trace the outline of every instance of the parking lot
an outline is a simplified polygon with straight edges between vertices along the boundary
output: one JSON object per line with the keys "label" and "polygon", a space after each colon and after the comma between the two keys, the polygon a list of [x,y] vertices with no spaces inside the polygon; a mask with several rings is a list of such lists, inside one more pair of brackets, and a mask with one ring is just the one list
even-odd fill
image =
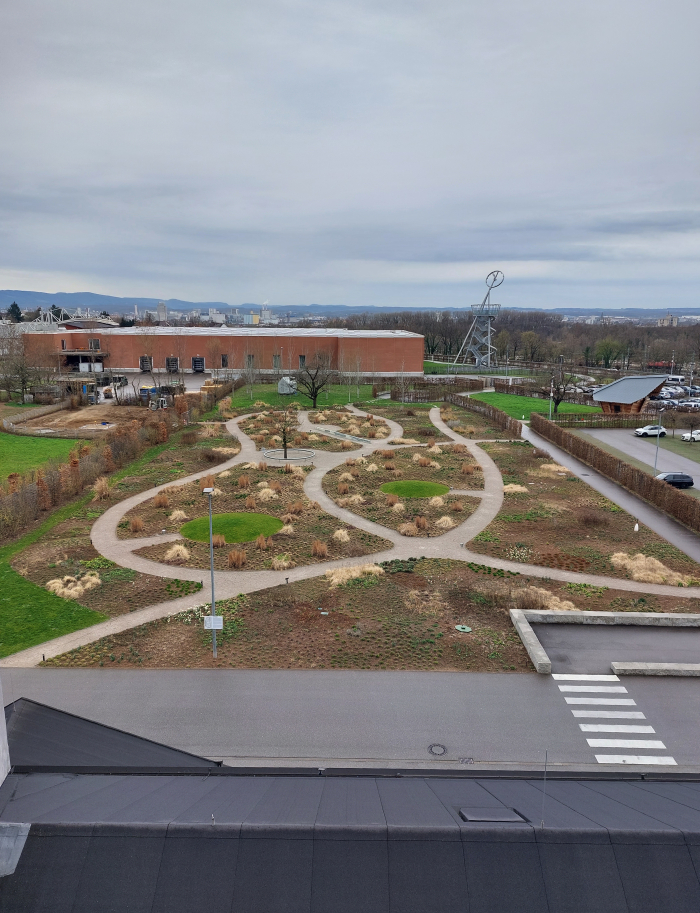
{"label": "parking lot", "polygon": [[[656,439],[637,437],[632,429],[587,429],[586,432],[579,432],[582,436],[612,448],[635,461],[646,465],[653,472],[656,450]],[[688,452],[687,456],[664,448],[662,438],[658,453],[657,472],[667,472],[671,471],[686,472],[696,480],[696,487],[700,489],[700,442],[692,444],[681,443],[680,437],[687,429],[676,429],[675,440],[681,449]]]}

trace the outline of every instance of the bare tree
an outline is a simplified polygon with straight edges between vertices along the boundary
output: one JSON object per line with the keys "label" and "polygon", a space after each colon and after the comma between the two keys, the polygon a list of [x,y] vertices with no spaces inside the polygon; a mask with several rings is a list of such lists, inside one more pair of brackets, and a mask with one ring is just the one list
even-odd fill
{"label": "bare tree", "polygon": [[553,413],[557,414],[559,406],[569,395],[575,392],[578,379],[575,374],[568,374],[564,372],[563,365],[559,365],[552,373],[549,383],[542,386],[536,389],[548,398],[552,397]]}
{"label": "bare tree", "polygon": [[332,369],[330,359],[326,353],[316,353],[312,360],[304,364],[295,374],[298,389],[301,394],[312,400],[312,407],[316,409],[318,396],[323,389],[330,385],[338,373]]}
{"label": "bare tree", "polygon": [[255,363],[255,358],[253,353],[246,352],[243,357],[242,376],[246,384],[250,399],[253,400],[254,390],[254,386],[257,381],[258,373]]}
{"label": "bare tree", "polygon": [[402,362],[400,370],[395,373],[394,386],[398,390],[400,402],[404,402],[407,393],[409,389],[409,379],[405,370],[405,362]]}

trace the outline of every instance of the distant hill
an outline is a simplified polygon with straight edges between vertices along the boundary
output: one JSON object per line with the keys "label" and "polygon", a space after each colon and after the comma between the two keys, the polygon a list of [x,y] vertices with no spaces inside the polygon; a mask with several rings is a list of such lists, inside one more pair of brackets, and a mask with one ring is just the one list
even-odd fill
{"label": "distant hill", "polygon": [[[162,299],[171,310],[188,311],[197,308],[204,310],[211,308],[226,309],[234,307],[243,310],[260,310],[262,303],[231,303],[220,301],[205,301],[195,302],[176,299],[117,297],[86,292],[72,293],[52,293],[22,290],[0,290],[0,309],[5,310],[14,300],[24,311],[39,308],[48,309],[53,305],[73,309],[80,307],[117,314],[133,314],[135,304],[140,310],[154,310]],[[670,313],[680,316],[700,316],[700,308],[659,308],[651,309],[635,308],[603,309],[599,307],[583,308],[560,307],[543,310],[569,316],[593,316],[603,313],[607,316],[654,319]],[[312,304],[287,307],[269,306],[273,313],[301,317],[314,315],[329,317],[342,317],[364,311],[377,313],[401,310],[415,312],[427,309],[419,307],[391,307],[334,305]],[[468,308],[435,308],[442,311],[464,311]],[[534,310],[531,308],[510,308],[514,310]]]}

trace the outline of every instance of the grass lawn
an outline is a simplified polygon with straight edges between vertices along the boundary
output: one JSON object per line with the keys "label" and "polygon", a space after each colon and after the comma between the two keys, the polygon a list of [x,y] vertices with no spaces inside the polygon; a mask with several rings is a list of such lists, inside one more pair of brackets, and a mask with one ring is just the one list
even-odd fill
{"label": "grass lawn", "polygon": [[403,480],[401,481],[389,482],[382,485],[381,490],[386,493],[393,494],[403,498],[424,498],[436,496],[440,496],[447,493],[450,489],[448,485],[428,481],[412,480]]}
{"label": "grass lawn", "polygon": [[77,441],[70,439],[50,439],[2,433],[0,437],[0,478],[4,479],[12,472],[24,472],[41,467],[51,459],[66,460]]}
{"label": "grass lawn", "polygon": [[[258,411],[251,408],[256,401],[260,401],[277,408],[287,406],[292,400],[300,403],[303,409],[312,409],[312,400],[298,392],[295,396],[281,395],[277,393],[277,384],[254,384],[252,399],[247,387],[243,387],[233,393],[231,397],[231,407],[239,412],[246,411]],[[335,405],[343,405],[351,402],[372,400],[372,385],[363,384],[358,387],[354,385],[331,385],[319,394],[317,404],[318,408]]]}
{"label": "grass lawn", "polygon": [[[510,394],[488,393],[478,393],[471,398],[483,401],[501,410],[516,419],[529,421],[531,412],[537,412],[548,416],[549,409],[549,400]],[[603,410],[598,407],[565,403],[561,403],[558,410],[560,414],[569,413],[599,413]]]}
{"label": "grass lawn", "polygon": [[[214,516],[212,526],[214,534],[224,535],[227,543],[237,543],[253,541],[260,535],[270,536],[279,531],[284,524],[277,518],[268,514],[248,513],[228,513]],[[202,542],[209,542],[209,517],[205,516],[189,522],[180,528],[181,534],[189,539]]]}

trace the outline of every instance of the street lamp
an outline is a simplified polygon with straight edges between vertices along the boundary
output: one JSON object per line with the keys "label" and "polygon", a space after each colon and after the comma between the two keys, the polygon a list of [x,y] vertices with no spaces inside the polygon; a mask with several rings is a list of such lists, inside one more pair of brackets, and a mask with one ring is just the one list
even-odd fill
{"label": "street lamp", "polygon": [[552,416],[553,392],[554,372],[552,372],[550,383],[549,414],[549,419],[551,422]]}
{"label": "street lamp", "polygon": [[659,411],[659,417],[657,423],[657,439],[655,457],[654,470],[655,476],[656,474],[658,457],[659,447],[660,434],[661,430],[661,417],[664,411],[662,407]]}
{"label": "street lamp", "polygon": [[[210,556],[211,590],[211,623],[213,650],[213,657],[217,659],[216,620],[216,611],[214,581],[213,531],[212,498],[214,489],[210,487],[204,488],[202,493],[208,496],[209,518],[209,534]],[[205,620],[205,628],[208,627],[206,618]]]}

